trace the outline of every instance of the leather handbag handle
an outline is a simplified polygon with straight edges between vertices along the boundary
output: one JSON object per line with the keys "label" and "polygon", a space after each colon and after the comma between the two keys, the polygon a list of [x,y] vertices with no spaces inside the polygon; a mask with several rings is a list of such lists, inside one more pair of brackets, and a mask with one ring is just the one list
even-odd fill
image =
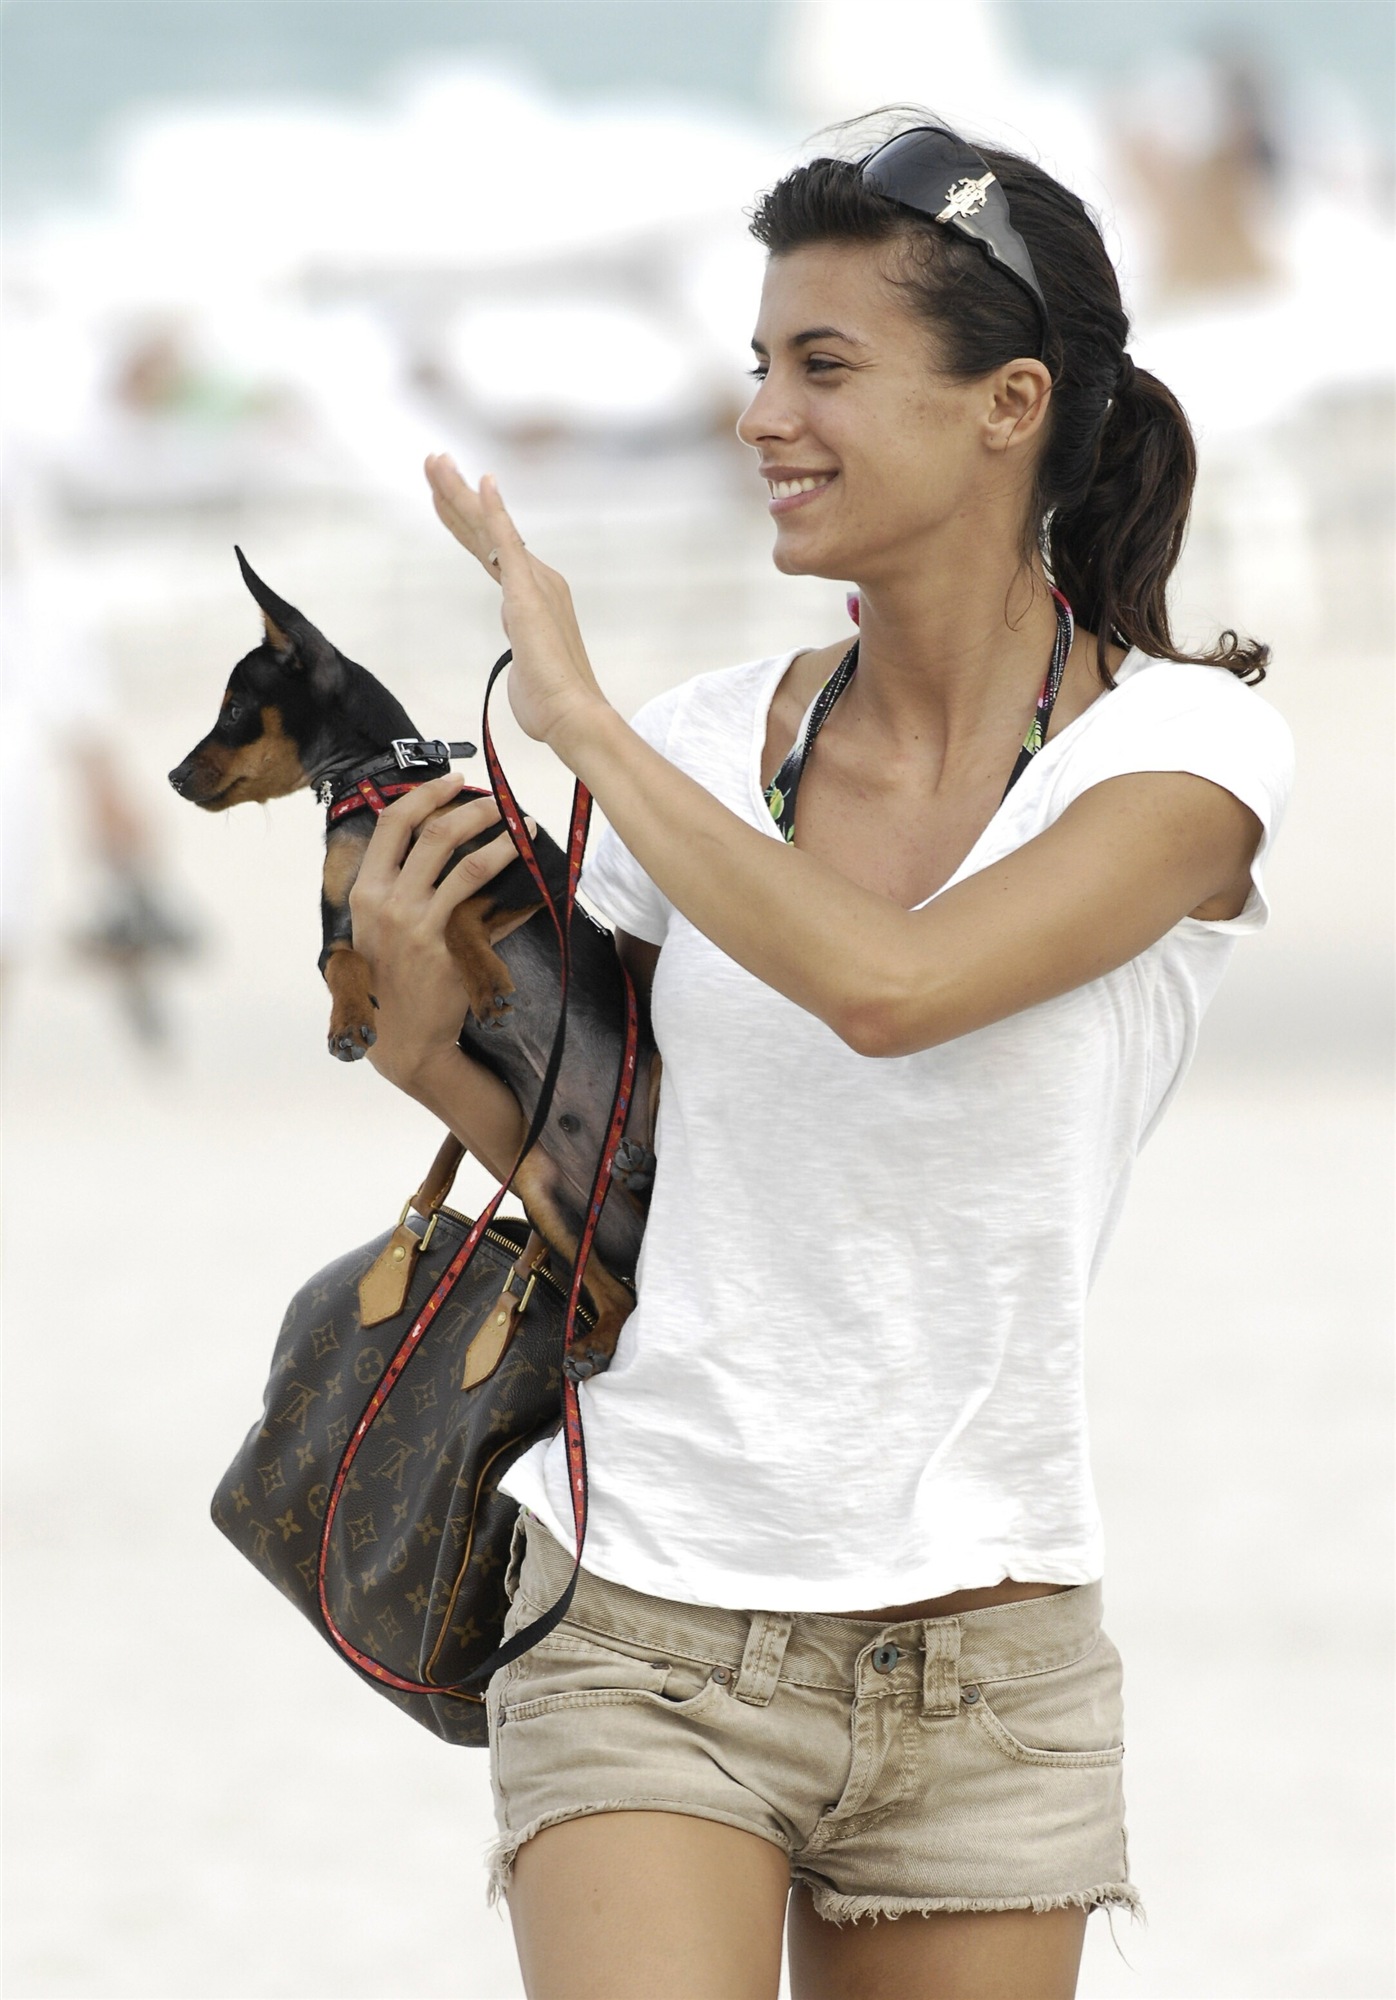
{"label": "leather handbag handle", "polygon": [[[404,1308],[421,1252],[425,1249],[434,1231],[437,1212],[448,1194],[466,1149],[453,1133],[447,1133],[420,1188],[404,1206],[397,1225],[381,1251],[358,1281],[359,1320],[365,1330],[397,1317]],[[420,1234],[409,1225],[408,1215],[415,1210],[427,1223]]]}
{"label": "leather handbag handle", "polygon": [[456,1174],[465,1155],[466,1149],[453,1133],[448,1132],[440,1147],[424,1180],[411,1201],[411,1208],[425,1219],[435,1215],[450,1193]]}

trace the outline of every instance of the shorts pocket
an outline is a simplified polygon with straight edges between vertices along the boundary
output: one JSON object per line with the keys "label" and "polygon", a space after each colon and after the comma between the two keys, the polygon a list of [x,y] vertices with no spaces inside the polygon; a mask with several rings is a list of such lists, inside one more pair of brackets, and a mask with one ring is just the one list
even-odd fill
{"label": "shorts pocket", "polygon": [[964,1691],[964,1703],[972,1721],[1004,1756],[1023,1764],[1077,1768],[1118,1764],[1123,1758],[1122,1668],[1118,1651],[1102,1631],[1094,1647],[1080,1659],[1040,1673],[999,1681],[985,1680]]}
{"label": "shorts pocket", "polygon": [[513,1527],[503,1583],[503,1589],[506,1600],[511,1606],[518,1589],[526,1545],[527,1519],[524,1509],[520,1507]]}
{"label": "shorts pocket", "polygon": [[567,1709],[632,1703],[651,1705],[676,1712],[692,1712],[723,1692],[706,1663],[671,1659],[641,1644],[576,1626],[566,1619],[514,1664],[512,1676],[500,1691],[500,1721],[514,1721]]}

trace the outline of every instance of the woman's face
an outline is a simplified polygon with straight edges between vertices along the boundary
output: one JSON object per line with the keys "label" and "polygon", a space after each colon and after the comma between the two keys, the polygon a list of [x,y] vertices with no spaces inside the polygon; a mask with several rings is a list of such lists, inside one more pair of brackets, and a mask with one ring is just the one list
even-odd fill
{"label": "woman's face", "polygon": [[1006,370],[964,383],[936,373],[933,336],[910,312],[892,281],[897,251],[891,246],[826,242],[769,259],[754,343],[760,385],[737,427],[739,437],[759,453],[776,528],[774,564],[785,573],[812,574],[861,582],[922,562],[947,526],[972,533],[1015,534],[1032,450],[1003,449],[1011,425],[994,386]]}

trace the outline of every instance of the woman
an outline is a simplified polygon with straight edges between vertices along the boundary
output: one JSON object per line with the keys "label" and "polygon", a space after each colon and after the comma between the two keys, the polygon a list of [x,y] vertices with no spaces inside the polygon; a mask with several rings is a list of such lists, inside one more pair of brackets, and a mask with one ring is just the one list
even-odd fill
{"label": "woman", "polygon": [[[1133,369],[1114,270],[1085,207],[1034,163],[919,126],[857,163],[817,159],[761,200],[752,229],[770,253],[754,344],[758,388],[738,427],[770,485],[777,568],[855,582],[860,637],[694,678],[621,720],[593,676],[563,580],[526,550],[491,480],[472,490],[446,458],[427,462],[438,514],[503,586],[513,711],[589,787],[608,822],[582,880],[650,999],[664,1067],[654,1186],[634,1309],[610,1370],[582,1388],[591,1495],[587,1558],[567,1621],[490,1683],[492,1766],[500,1828],[492,1890],[507,1893],[528,1992],[538,2000],[775,2000],[787,1919],[793,1996],[1072,1994],[1089,1910],[1138,1903],[1124,1847],[1120,1657],[1100,1627],[1102,1546],[1087,1457],[1080,1340],[1085,1296],[1139,1150],[1177,1086],[1236,936],[1264,925],[1261,866],[1287,797],[1292,751],[1285,724],[1252,690],[1269,653],[1230,634],[1203,656],[1174,646],[1164,598],[1188,513],[1195,458],[1185,415],[1162,383]],[[411,839],[457,781],[425,786],[382,816],[353,898],[356,942],[375,962],[379,1069],[442,1118],[502,1177],[524,1137],[514,1098],[456,1048],[460,1002],[441,936],[450,908],[512,857],[503,833],[433,891],[445,850],[492,819],[492,801],[465,804]],[[503,1481],[520,1504],[509,1630],[554,1602],[573,1562],[562,1439],[536,1446]]]}

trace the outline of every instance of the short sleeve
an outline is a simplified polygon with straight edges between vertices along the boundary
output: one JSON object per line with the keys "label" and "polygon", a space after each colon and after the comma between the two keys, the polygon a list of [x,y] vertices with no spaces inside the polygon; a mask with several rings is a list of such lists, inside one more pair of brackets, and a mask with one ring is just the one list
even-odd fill
{"label": "short sleeve", "polygon": [[[579,893],[609,924],[656,945],[664,943],[673,906],[640,866],[608,823],[602,823],[592,836],[579,880]],[[684,688],[682,683],[645,702],[630,719],[630,727],[663,756],[668,754],[669,739]]]}
{"label": "short sleeve", "polygon": [[1201,776],[1231,792],[1258,816],[1263,832],[1251,865],[1251,891],[1240,914],[1225,920],[1183,919],[1210,933],[1245,934],[1263,929],[1271,912],[1263,885],[1268,855],[1287,808],[1294,772],[1294,741],[1287,722],[1266,699],[1223,668],[1154,661],[1102,697],[1098,722],[1085,732],[1063,770],[1067,803],[1105,779],[1137,772],[1182,771]]}

